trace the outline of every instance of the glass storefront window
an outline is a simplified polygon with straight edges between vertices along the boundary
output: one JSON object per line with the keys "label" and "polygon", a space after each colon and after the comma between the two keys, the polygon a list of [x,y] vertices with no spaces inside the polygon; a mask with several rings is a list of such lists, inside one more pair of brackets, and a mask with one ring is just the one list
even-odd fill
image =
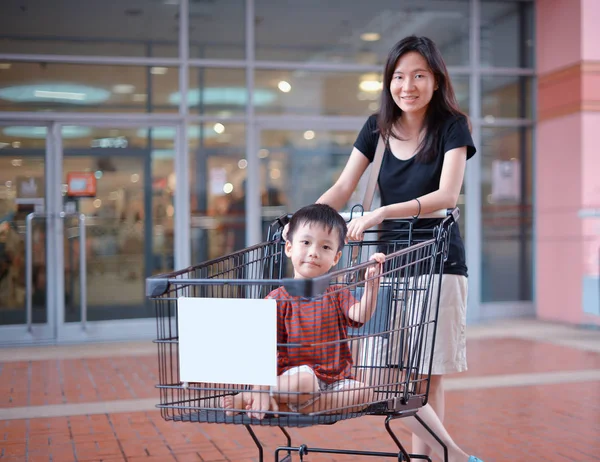
{"label": "glass storefront window", "polygon": [[487,67],[500,67],[533,68],[535,64],[534,59],[534,18],[535,14],[533,1],[513,0],[503,0],[491,1],[487,0],[481,2],[481,26],[480,30],[481,42],[480,54],[481,58],[481,65]]}
{"label": "glass storefront window", "polygon": [[[379,109],[382,80],[381,73],[332,72],[273,70],[257,70],[255,76],[255,93],[254,97],[256,113],[262,115],[316,115],[339,116],[367,116]],[[461,109],[465,112],[469,113],[469,77],[462,75],[454,75],[452,80]]]}
{"label": "glass storefront window", "polygon": [[[260,183],[263,187],[261,194],[269,200],[263,200],[263,205],[279,206],[289,211],[293,211],[314,201],[337,180],[352,150],[358,131],[316,130],[262,130],[260,137],[260,149],[258,154],[261,162]],[[356,203],[363,199],[356,194],[351,198],[350,203]],[[313,172],[320,172],[316,176]]]}
{"label": "glass storefront window", "polygon": [[[229,117],[233,115],[245,115],[248,96],[246,81],[246,73],[244,69],[210,68],[192,68],[190,71],[189,88],[187,96],[189,112],[193,114],[206,115],[212,115],[222,117]],[[274,98],[276,92],[272,91],[267,92],[255,91],[254,98],[256,103],[260,104],[264,98]],[[179,104],[180,96],[177,92],[173,97],[173,102]]]}
{"label": "glass storefront window", "polygon": [[13,62],[4,64],[0,69],[0,111],[32,111],[47,110],[65,112],[121,112],[125,113],[178,112],[178,102],[173,100],[178,88],[178,68],[162,67],[127,66]]}
{"label": "glass storefront window", "polygon": [[178,57],[178,20],[179,4],[178,0],[149,2],[144,0],[88,0],[84,2],[77,0],[59,0],[50,2],[43,0],[30,0],[25,3],[21,2],[3,2],[0,18],[0,27],[3,36],[0,40],[0,53],[20,53],[67,55],[153,57]]}
{"label": "glass storefront window", "polygon": [[533,118],[533,96],[534,92],[533,83],[533,78],[522,76],[486,76],[482,78],[482,114],[484,118],[494,117],[507,118]]}
{"label": "glass storefront window", "polygon": [[448,65],[468,65],[469,0],[415,0],[405,1],[400,4],[395,0],[377,0],[370,2],[349,2],[341,0],[329,1],[325,4],[318,0],[304,0],[300,9],[298,3],[292,0],[277,1],[267,0],[256,0],[256,60],[369,64],[376,65],[383,64],[392,45],[403,37],[414,34],[427,34],[440,46]]}
{"label": "glass storefront window", "polygon": [[246,16],[245,0],[228,0],[227,2],[207,1],[201,1],[189,0],[189,52],[190,58],[210,59],[245,59],[245,33]]}
{"label": "glass storefront window", "polygon": [[482,179],[481,190],[482,212],[482,302],[513,301],[532,301],[532,222],[533,218],[532,203],[532,129],[526,127],[504,128],[493,128],[483,127],[482,132]]}
{"label": "glass storefront window", "polygon": [[246,220],[245,215],[246,171],[245,126],[241,124],[217,122],[189,126],[189,131],[191,202],[191,228],[192,262],[197,263],[224,255],[245,247]]}
{"label": "glass storefront window", "polygon": [[377,110],[379,106],[381,75],[377,73],[360,73],[271,70],[257,70],[255,76],[255,109],[257,114],[281,115],[286,114],[312,115],[365,116]]}

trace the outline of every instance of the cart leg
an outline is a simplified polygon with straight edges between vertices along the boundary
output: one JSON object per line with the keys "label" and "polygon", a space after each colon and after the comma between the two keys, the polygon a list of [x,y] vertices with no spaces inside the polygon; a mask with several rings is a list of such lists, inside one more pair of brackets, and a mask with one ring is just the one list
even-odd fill
{"label": "cart leg", "polygon": [[247,430],[255,443],[258,449],[259,455],[259,462],[263,462],[263,449],[262,445],[256,436],[254,432],[250,426],[248,425],[244,425]]}
{"label": "cart leg", "polygon": [[444,462],[448,462],[448,448],[443,442],[431,429],[419,416],[420,415],[416,414],[414,416],[417,421],[430,433],[441,446],[443,448],[444,456]]}
{"label": "cart leg", "polygon": [[[291,443],[292,443],[291,437],[288,432],[284,428],[280,426],[281,427],[278,427],[285,436],[287,441],[287,447],[291,447]],[[287,456],[286,456],[280,461],[283,462],[291,462],[291,451],[288,451]],[[276,462],[278,461],[278,457],[276,452]]]}
{"label": "cart leg", "polygon": [[403,461],[410,462],[411,459],[408,453],[402,445],[399,440],[394,433],[390,426],[391,420],[395,420],[393,416],[389,415],[385,421],[385,427],[388,433],[398,447],[400,451],[399,457],[399,461]]}

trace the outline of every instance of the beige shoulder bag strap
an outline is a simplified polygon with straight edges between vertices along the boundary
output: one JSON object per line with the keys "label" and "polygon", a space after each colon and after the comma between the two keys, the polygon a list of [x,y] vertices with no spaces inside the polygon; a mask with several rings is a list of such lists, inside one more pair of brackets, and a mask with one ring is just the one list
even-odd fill
{"label": "beige shoulder bag strap", "polygon": [[381,167],[385,145],[383,138],[379,136],[377,145],[372,164],[369,178],[367,184],[362,204],[364,211],[369,211],[371,207]]}

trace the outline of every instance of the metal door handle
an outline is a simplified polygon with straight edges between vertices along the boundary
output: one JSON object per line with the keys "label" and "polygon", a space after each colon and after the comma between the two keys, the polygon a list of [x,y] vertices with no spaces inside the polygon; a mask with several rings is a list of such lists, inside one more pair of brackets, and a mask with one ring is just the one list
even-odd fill
{"label": "metal door handle", "polygon": [[32,331],[32,326],[33,322],[32,317],[32,295],[33,275],[32,277],[33,269],[33,253],[32,249],[33,241],[32,222],[34,218],[49,217],[51,214],[38,212],[34,212],[27,215],[26,220],[26,243],[25,247],[26,253],[26,318],[27,330],[30,334]]}
{"label": "metal door handle", "polygon": [[[32,251],[33,240],[32,223],[35,218],[46,217],[51,217],[51,214],[45,213],[34,212],[27,215],[26,220],[26,317],[27,331],[31,333],[33,329],[32,310],[33,274],[33,249]],[[71,216],[77,217],[79,226],[80,250],[80,299],[81,321],[82,329],[85,330],[87,321],[87,272],[86,267],[87,263],[86,254],[86,218],[84,214],[76,213],[69,213],[61,212],[58,216],[62,219]]]}
{"label": "metal door handle", "polygon": [[81,321],[80,321],[82,329],[85,330],[87,321],[87,276],[86,239],[86,216],[82,213],[72,213],[60,212],[59,217],[63,219],[67,217],[77,217],[79,228],[79,235],[80,247],[79,251],[80,261],[80,301]]}

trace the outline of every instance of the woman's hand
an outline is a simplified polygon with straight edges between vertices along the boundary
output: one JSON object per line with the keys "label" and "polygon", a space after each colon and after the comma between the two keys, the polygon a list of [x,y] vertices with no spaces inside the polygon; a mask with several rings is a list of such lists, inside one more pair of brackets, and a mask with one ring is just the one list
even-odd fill
{"label": "woman's hand", "polygon": [[380,207],[374,211],[369,213],[366,215],[353,219],[348,225],[348,231],[347,235],[349,240],[359,241],[363,240],[365,231],[381,223],[384,218],[382,209]]}

